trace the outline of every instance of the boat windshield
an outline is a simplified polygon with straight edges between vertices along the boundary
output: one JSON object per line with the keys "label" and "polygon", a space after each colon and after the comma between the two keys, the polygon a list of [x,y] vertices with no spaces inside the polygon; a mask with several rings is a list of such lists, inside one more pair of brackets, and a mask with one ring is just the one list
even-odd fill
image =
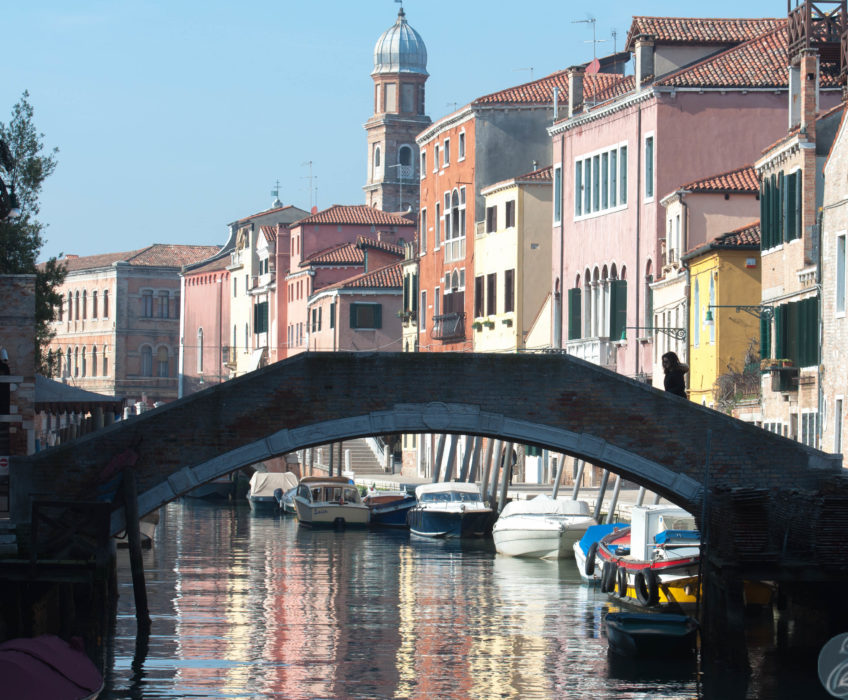
{"label": "boat windshield", "polygon": [[460,502],[476,502],[480,500],[480,494],[468,492],[450,492],[446,491],[442,492],[425,493],[421,495],[420,500],[423,503],[437,503]]}
{"label": "boat windshield", "polygon": [[299,488],[299,494],[312,502],[337,502],[354,503],[359,502],[358,492],[354,486],[347,487],[331,486],[323,486],[319,485],[311,488],[302,484]]}
{"label": "boat windshield", "polygon": [[697,528],[694,517],[690,516],[679,516],[677,517],[663,518],[663,524],[665,529],[670,530],[696,530]]}

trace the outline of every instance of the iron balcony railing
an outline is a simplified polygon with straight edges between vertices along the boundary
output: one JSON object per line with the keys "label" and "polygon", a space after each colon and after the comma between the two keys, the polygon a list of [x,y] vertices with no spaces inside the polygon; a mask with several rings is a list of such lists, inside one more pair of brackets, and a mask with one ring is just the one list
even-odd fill
{"label": "iron balcony railing", "polygon": [[455,340],[465,338],[465,319],[466,315],[464,311],[462,312],[455,312],[438,315],[433,316],[433,328],[430,336],[435,340]]}

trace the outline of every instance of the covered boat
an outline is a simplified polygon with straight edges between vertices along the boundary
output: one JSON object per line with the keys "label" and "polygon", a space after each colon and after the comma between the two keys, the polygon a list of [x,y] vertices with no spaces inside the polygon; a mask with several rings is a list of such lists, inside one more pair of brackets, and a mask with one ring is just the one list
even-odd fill
{"label": "covered boat", "polygon": [[696,649],[699,626],[697,620],[689,616],[676,614],[612,612],[606,615],[604,623],[610,650],[625,656],[666,658],[692,655]]}
{"label": "covered boat", "polygon": [[362,503],[359,492],[352,480],[345,477],[304,477],[300,482],[294,497],[297,518],[300,524],[310,526],[363,526],[368,524],[370,519],[369,507]]}
{"label": "covered boat", "polygon": [[566,499],[555,499],[543,494],[532,499],[512,501],[504,507],[493,527],[492,533],[496,549],[499,553],[511,556],[559,559],[574,556],[573,547],[589,526],[596,524],[585,501]]}
{"label": "covered boat", "polygon": [[466,537],[481,536],[490,533],[497,515],[483,502],[477,484],[460,482],[443,482],[420,485],[416,489],[417,504],[410,509],[407,516],[407,522],[413,534],[430,537]]}
{"label": "covered boat", "polygon": [[104,680],[102,674],[84,652],[82,641],[76,637],[69,643],[54,635],[43,635],[35,638],[19,638],[0,643],[0,697],[22,700],[92,700],[98,697],[104,686]]}
{"label": "covered boat", "polygon": [[278,488],[282,493],[298,485],[298,478],[293,472],[254,472],[250,480],[247,498],[253,510],[277,510],[279,505],[275,492]]}
{"label": "covered boat", "polygon": [[363,502],[368,506],[371,512],[370,521],[372,525],[392,527],[407,527],[407,516],[410,509],[416,505],[417,501],[415,494],[405,490],[387,491],[369,490],[363,498]]}

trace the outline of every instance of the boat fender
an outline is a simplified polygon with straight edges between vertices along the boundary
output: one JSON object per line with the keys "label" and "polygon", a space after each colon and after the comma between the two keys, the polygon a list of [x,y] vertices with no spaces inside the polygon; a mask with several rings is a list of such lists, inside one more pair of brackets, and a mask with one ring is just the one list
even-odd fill
{"label": "boat fender", "polygon": [[634,585],[637,599],[642,606],[649,607],[659,604],[659,580],[656,573],[651,568],[637,573],[634,579]]}
{"label": "boat fender", "polygon": [[584,567],[586,576],[592,576],[595,570],[596,556],[598,546],[598,542],[594,541],[590,546],[587,553]]}
{"label": "boat fender", "polygon": [[627,594],[627,570],[623,567],[619,567],[617,574],[617,591],[618,595],[622,598],[626,598]]}
{"label": "boat fender", "polygon": [[615,584],[617,568],[614,562],[606,561],[603,566],[601,581],[601,592],[607,593],[613,590]]}

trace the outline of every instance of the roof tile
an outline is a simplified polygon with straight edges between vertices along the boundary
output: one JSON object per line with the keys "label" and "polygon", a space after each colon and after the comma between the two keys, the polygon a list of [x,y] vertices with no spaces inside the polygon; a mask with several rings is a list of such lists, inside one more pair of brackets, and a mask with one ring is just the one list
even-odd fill
{"label": "roof tile", "polygon": [[329,208],[298,220],[294,225],[313,224],[340,224],[386,226],[415,226],[414,222],[396,214],[382,211],[376,208],[365,205],[334,205]]}
{"label": "roof tile", "polygon": [[752,39],[787,23],[786,18],[698,18],[634,16],[625,44],[625,51],[632,50],[635,37],[642,35],[651,35],[657,43],[670,44],[738,44]]}
{"label": "roof tile", "polygon": [[401,265],[400,261],[375,270],[355,276],[324,288],[321,290],[364,288],[373,289],[377,288],[390,289],[403,288]]}
{"label": "roof tile", "polygon": [[[473,101],[472,105],[503,104],[553,104],[553,87],[559,87],[559,104],[567,104],[568,96],[568,70],[562,70],[539,79],[480,97]],[[621,74],[602,73],[584,74],[584,99],[592,98],[596,93],[601,93],[609,91],[626,79]]]}
{"label": "roof tile", "polygon": [[123,262],[133,266],[142,267],[180,267],[205,260],[220,251],[220,246],[204,246],[161,244],[154,244],[145,248],[127,252],[102,254],[90,256],[62,258],[59,262],[64,265],[69,272],[110,266],[118,262]]}
{"label": "roof tile", "polygon": [[740,193],[756,194],[759,190],[759,181],[755,170],[750,164],[743,167],[706,178],[701,179],[685,184],[680,188],[691,192]]}

